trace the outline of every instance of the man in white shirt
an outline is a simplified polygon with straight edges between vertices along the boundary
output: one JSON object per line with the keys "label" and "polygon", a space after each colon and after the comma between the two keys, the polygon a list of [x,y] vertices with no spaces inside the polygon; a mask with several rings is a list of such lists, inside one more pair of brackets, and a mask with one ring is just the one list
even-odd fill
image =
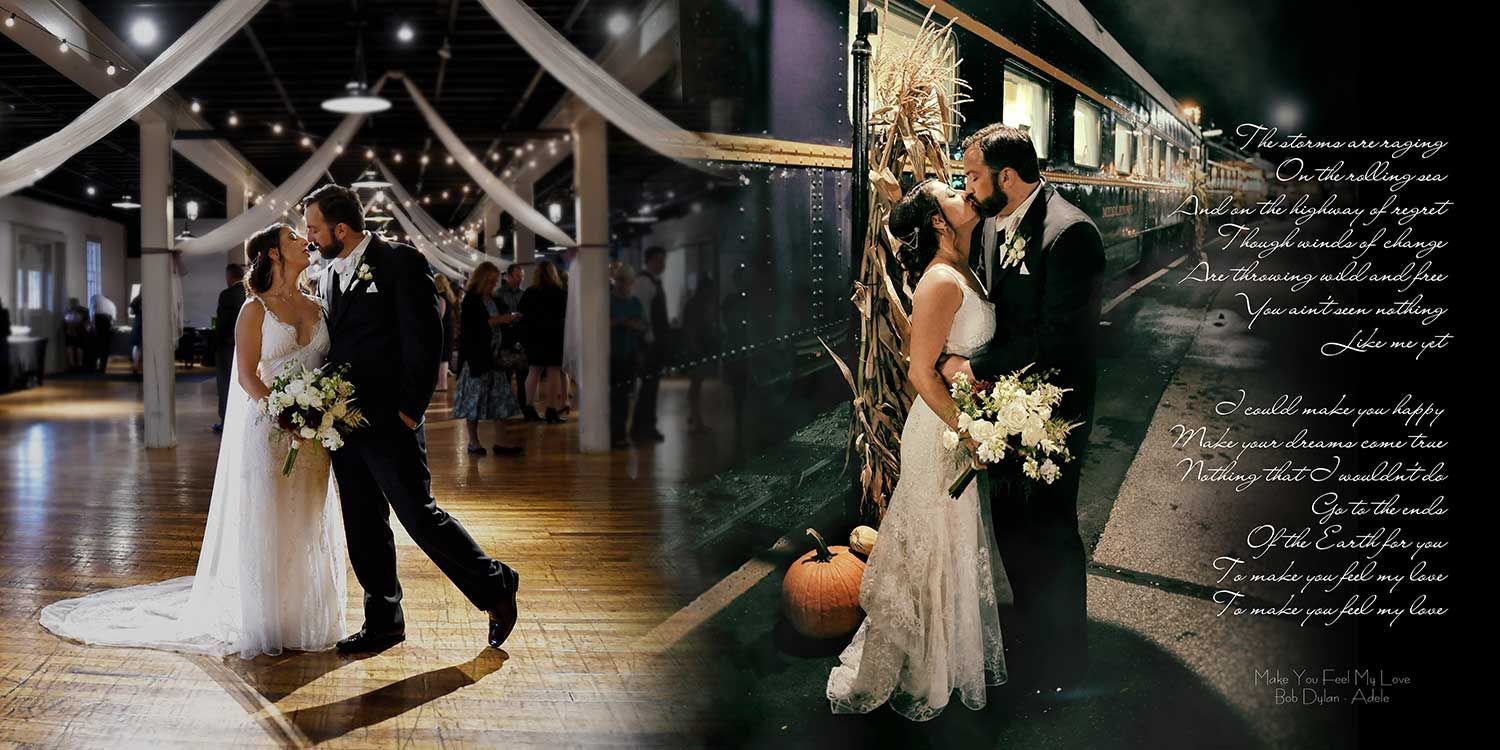
{"label": "man in white shirt", "polygon": [[112,334],[113,323],[117,315],[116,304],[102,293],[93,295],[90,299],[94,331],[94,339],[90,354],[90,359],[99,373],[105,372],[109,356]]}

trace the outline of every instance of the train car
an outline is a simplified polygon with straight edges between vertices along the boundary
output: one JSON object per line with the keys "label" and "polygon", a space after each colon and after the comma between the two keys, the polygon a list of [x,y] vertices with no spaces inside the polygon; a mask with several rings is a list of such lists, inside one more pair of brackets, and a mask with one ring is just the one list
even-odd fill
{"label": "train car", "polygon": [[[687,127],[702,132],[705,145],[692,154],[722,172],[705,178],[685,216],[656,223],[638,243],[683,251],[675,265],[690,297],[696,280],[717,278],[723,298],[724,345],[714,359],[742,383],[794,392],[800,388],[838,400],[848,390],[831,370],[822,343],[845,355],[851,348],[851,199],[858,188],[852,170],[853,58],[850,53],[861,9],[858,0],[706,0],[682,5],[680,90]],[[1116,275],[1191,240],[1190,223],[1173,213],[1187,195],[1190,166],[1204,164],[1201,131],[1185,111],[1076,0],[1013,2],[894,0],[880,6],[880,23],[870,42],[893,48],[914,37],[926,16],[940,24],[952,23],[952,60],[972,99],[960,107],[961,122],[951,139],[955,153],[961,138],[990,122],[1000,121],[1031,131],[1047,179],[1096,221],[1108,245],[1109,274]],[[690,368],[706,362],[700,351],[677,363]]]}

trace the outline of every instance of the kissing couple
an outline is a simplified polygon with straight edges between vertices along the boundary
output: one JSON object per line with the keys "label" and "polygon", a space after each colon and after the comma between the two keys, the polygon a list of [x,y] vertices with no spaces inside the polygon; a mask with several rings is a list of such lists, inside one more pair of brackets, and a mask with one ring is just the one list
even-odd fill
{"label": "kissing couple", "polygon": [[[362,205],[354,190],[329,183],[303,199],[306,236],[287,224],[272,224],[248,238],[247,298],[235,327],[231,387],[205,532],[195,575],[105,591],[49,604],[40,614],[41,625],[61,636],[94,645],[142,647],[216,656],[336,649],[347,654],[381,651],[405,639],[405,625],[391,511],[421,549],[476,607],[488,613],[488,645],[500,649],[517,622],[518,573],[485,553],[458,521],[439,507],[431,495],[423,416],[434,392],[442,337],[436,289],[426,262],[413,246],[385,241],[366,229]],[[336,452],[307,440],[289,475],[282,476],[282,456],[288,443],[262,409],[276,373],[294,363],[308,369],[342,370],[368,423],[350,433]],[[364,593],[363,627],[347,638],[345,552]],[[326,262],[314,294],[307,273],[315,254]]]}
{"label": "kissing couple", "polygon": [[[1085,552],[1077,528],[1077,491],[1093,413],[1096,371],[1095,334],[1099,323],[1105,259],[1101,235],[1093,223],[1041,176],[1035,149],[1026,132],[997,123],[980,129],[963,142],[964,191],[933,178],[920,183],[893,206],[888,224],[909,284],[913,288],[908,377],[918,396],[902,426],[899,475],[861,582],[860,602],[867,615],[827,680],[826,693],[834,713],[866,713],[886,703],[903,716],[921,722],[939,715],[955,691],[971,710],[986,706],[986,687],[1011,682],[1045,696],[1064,695],[1083,681],[1087,670]],[[991,380],[1027,368],[1055,372],[1050,382],[1069,391],[1056,410],[1058,417],[1083,424],[1066,437],[1073,458],[1051,483],[1023,487],[1019,477],[996,469],[952,498],[948,490],[969,464],[967,456],[944,445],[944,433],[960,431],[959,411],[949,388],[956,379]],[[1014,615],[1002,641],[993,565],[1002,562],[1014,596]]]}

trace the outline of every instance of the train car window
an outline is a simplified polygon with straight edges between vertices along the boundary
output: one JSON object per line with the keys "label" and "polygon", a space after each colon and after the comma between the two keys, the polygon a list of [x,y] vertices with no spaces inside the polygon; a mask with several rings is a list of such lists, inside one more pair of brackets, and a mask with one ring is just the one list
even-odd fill
{"label": "train car window", "polygon": [[1168,146],[1166,149],[1165,173],[1165,177],[1169,179],[1175,179],[1176,174],[1177,148]]}
{"label": "train car window", "polygon": [[1047,83],[1010,66],[1005,70],[1002,121],[1007,125],[1029,133],[1039,157],[1044,160],[1047,156],[1050,144],[1051,93]]}
{"label": "train car window", "polygon": [[[925,14],[895,3],[883,6],[878,32],[868,37],[873,50],[872,61],[887,55],[901,55],[908,50],[920,31]],[[946,77],[943,94],[949,103],[955,100],[958,57],[957,44],[954,35],[949,34],[945,52],[949,70],[954,71]],[[860,5],[859,0],[850,0],[850,42],[852,43]],[[872,80],[869,106],[873,112],[879,108],[878,93]],[[956,140],[958,132],[958,118],[955,112],[951,129],[947,136],[950,141]],[[928,23],[941,26],[939,19],[935,17]],[[852,80],[852,57],[850,75]]]}
{"label": "train car window", "polygon": [[1152,141],[1152,148],[1151,163],[1149,167],[1149,176],[1158,179],[1164,177],[1163,169],[1164,157],[1164,143],[1160,137],[1153,136]]}
{"label": "train car window", "polygon": [[1121,175],[1128,175],[1132,167],[1134,152],[1133,131],[1128,123],[1117,117],[1114,123],[1114,167],[1116,172]]}
{"label": "train car window", "polygon": [[1140,177],[1149,177],[1150,163],[1150,137],[1142,130],[1134,131],[1137,146],[1135,162],[1133,166],[1133,174]]}
{"label": "train car window", "polygon": [[1080,97],[1076,97],[1074,109],[1074,162],[1081,166],[1097,168],[1101,165],[1101,142],[1102,114],[1100,108]]}

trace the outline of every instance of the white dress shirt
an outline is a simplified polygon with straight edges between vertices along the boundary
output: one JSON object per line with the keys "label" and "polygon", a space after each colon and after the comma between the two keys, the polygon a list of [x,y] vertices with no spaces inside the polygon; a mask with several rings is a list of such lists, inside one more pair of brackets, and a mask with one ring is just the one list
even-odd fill
{"label": "white dress shirt", "polygon": [[1013,237],[1021,221],[1038,195],[1045,180],[1040,178],[1031,193],[1008,215],[991,217],[983,235],[985,256],[987,261],[985,265],[986,275],[985,283],[987,288],[992,287],[995,269],[1002,260],[998,253],[998,233],[1004,229],[1008,241]]}
{"label": "white dress shirt", "polygon": [[367,232],[363,238],[347,256],[331,260],[330,269],[337,274],[337,279],[340,284],[340,293],[347,292],[363,254],[369,244],[372,235]]}

